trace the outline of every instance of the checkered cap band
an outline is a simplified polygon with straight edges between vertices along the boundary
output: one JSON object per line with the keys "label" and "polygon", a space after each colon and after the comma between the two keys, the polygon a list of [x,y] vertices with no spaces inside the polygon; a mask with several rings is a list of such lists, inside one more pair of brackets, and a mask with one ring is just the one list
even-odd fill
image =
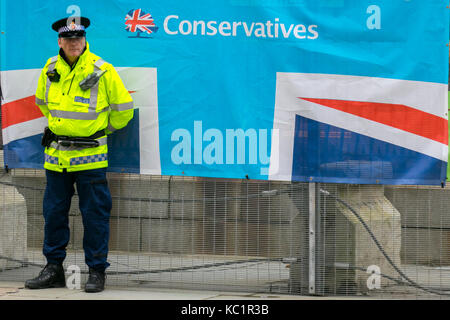
{"label": "checkered cap band", "polygon": [[69,26],[64,26],[59,29],[58,32],[60,34],[65,32],[78,31],[85,31],[85,27],[83,25],[79,25],[73,24]]}

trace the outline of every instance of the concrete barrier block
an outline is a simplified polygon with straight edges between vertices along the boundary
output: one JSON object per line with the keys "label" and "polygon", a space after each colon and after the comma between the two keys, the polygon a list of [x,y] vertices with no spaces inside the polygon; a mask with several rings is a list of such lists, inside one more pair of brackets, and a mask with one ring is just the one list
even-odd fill
{"label": "concrete barrier block", "polygon": [[44,237],[44,219],[42,213],[40,214],[28,214],[27,217],[28,221],[27,226],[27,235],[28,233],[27,241],[28,247],[33,248],[42,248],[43,241]]}
{"label": "concrete barrier block", "polygon": [[[0,184],[0,256],[12,259],[21,260],[26,260],[27,252],[27,209],[24,197],[13,187]],[[18,266],[19,264],[8,259],[0,258],[0,269]]]}
{"label": "concrete barrier block", "polygon": [[83,245],[84,229],[82,221],[82,216],[80,215],[69,215],[70,240],[68,244],[67,249],[76,250],[83,250]]}
{"label": "concrete barrier block", "polygon": [[109,250],[115,250],[131,252],[135,252],[142,251],[142,245],[141,247],[142,237],[142,233],[141,226],[143,220],[139,219],[132,218],[118,217],[111,217],[110,222],[110,229]]}
{"label": "concrete barrier block", "polygon": [[[41,249],[43,245],[44,237],[44,226],[45,222],[42,214],[28,214],[27,235],[28,233],[27,243],[28,247]],[[68,249],[78,250],[83,249],[83,228],[82,219],[81,215],[69,215],[70,239],[67,248]]]}
{"label": "concrete barrier block", "polygon": [[231,222],[223,224],[220,229],[218,227],[216,234],[219,235],[216,239],[216,254],[235,255],[257,257],[280,258],[296,256],[297,257],[300,253],[299,247],[301,246],[301,235],[299,231],[293,224],[258,223],[238,221],[240,222]]}
{"label": "concrete barrier block", "polygon": [[159,252],[185,254],[201,254],[206,252],[209,244],[205,242],[205,233],[204,222],[191,219],[184,220],[178,219],[146,219],[141,221],[142,231],[141,250],[147,252]]}
{"label": "concrete barrier block", "polygon": [[302,185],[295,185],[277,182],[272,182],[269,184],[265,182],[251,182],[244,183],[240,182],[240,187],[238,197],[241,198],[239,211],[240,213],[239,218],[246,220],[274,223],[291,223],[294,218],[301,212],[308,214],[308,205],[307,198],[303,198],[298,196],[303,194],[307,196],[307,192],[301,189]]}
{"label": "concrete barrier block", "polygon": [[448,184],[445,188],[429,186],[387,186],[385,189],[386,196],[394,206],[401,213],[402,223],[402,227],[439,228],[450,228],[450,215],[446,214],[450,205],[450,187]]}
{"label": "concrete barrier block", "polygon": [[157,177],[144,175],[108,173],[108,181],[110,190],[113,201],[112,216],[121,217],[129,217],[154,218],[167,217],[167,213],[169,188],[169,179],[165,177]]}
{"label": "concrete barrier block", "polygon": [[416,265],[439,266],[450,266],[450,230],[442,229],[420,228],[408,228],[406,227],[402,229],[402,242],[401,255],[402,263]]}
{"label": "concrete barrier block", "polygon": [[[11,176],[12,183],[16,186],[18,191],[22,194],[26,201],[27,209],[29,215],[35,214],[36,215],[42,215],[43,205],[43,201],[46,184],[46,178],[42,175],[41,170],[36,170],[36,172],[33,176],[28,170],[22,169],[23,170],[15,169],[15,173]],[[69,211],[69,215],[80,215],[78,197],[76,193],[72,198],[71,206]]]}
{"label": "concrete barrier block", "polygon": [[[353,268],[357,267],[366,269],[373,265],[377,266],[383,274],[393,277],[399,277],[382,252],[376,245],[370,234],[351,210],[340,202],[337,206],[339,212],[336,222],[336,262],[349,264],[353,269],[338,273],[335,280],[339,288],[339,282],[353,281],[348,277],[355,277],[354,282],[360,291],[367,290],[368,273]],[[364,221],[385,252],[398,267],[401,263],[400,257],[401,241],[401,219],[400,214],[384,196],[384,186],[368,186],[361,185],[357,186],[343,187],[338,188],[338,196],[348,204]],[[381,281],[382,286],[393,283],[382,276]]]}

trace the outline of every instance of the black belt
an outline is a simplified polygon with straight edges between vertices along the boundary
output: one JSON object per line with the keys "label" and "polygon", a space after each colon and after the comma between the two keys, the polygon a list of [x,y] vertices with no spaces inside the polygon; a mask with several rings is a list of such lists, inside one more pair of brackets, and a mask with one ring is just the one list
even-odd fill
{"label": "black belt", "polygon": [[72,146],[77,147],[98,147],[99,143],[96,139],[106,135],[105,130],[103,129],[97,132],[90,136],[86,137],[79,137],[59,136],[55,134],[46,126],[44,133],[41,143],[44,147],[49,147],[52,142],[54,141],[61,145],[61,146],[68,147]]}
{"label": "black belt", "polygon": [[106,129],[101,129],[103,130],[98,131],[92,135],[88,137],[83,137],[86,139],[97,139],[105,135],[106,135],[105,130]]}

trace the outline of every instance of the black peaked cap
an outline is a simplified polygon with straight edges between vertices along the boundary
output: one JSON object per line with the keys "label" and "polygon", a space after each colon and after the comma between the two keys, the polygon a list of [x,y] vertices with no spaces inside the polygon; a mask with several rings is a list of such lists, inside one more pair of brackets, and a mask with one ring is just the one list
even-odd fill
{"label": "black peaked cap", "polygon": [[[89,19],[85,17],[68,17],[60,19],[52,24],[52,29],[59,33],[59,37],[73,38],[74,37],[84,37],[86,33],[85,29],[89,27],[90,23]],[[79,22],[79,24],[76,23]]]}

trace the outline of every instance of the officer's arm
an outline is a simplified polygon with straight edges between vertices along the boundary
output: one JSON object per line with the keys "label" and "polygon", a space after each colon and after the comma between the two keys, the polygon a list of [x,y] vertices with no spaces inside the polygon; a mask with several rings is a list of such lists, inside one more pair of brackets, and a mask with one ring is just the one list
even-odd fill
{"label": "officer's arm", "polygon": [[106,82],[106,89],[108,93],[108,97],[111,111],[109,117],[109,123],[105,133],[109,134],[113,132],[126,126],[133,117],[134,113],[134,106],[132,98],[128,91],[125,87],[120,77],[114,67],[110,66],[110,67],[103,77]]}
{"label": "officer's arm", "polygon": [[46,72],[48,63],[50,60],[50,58],[46,65],[41,72],[38,82],[38,84],[35,95],[35,102],[36,104],[40,109],[44,116],[48,118],[49,114],[49,110],[47,104],[45,100],[45,93],[46,89],[47,77]]}

